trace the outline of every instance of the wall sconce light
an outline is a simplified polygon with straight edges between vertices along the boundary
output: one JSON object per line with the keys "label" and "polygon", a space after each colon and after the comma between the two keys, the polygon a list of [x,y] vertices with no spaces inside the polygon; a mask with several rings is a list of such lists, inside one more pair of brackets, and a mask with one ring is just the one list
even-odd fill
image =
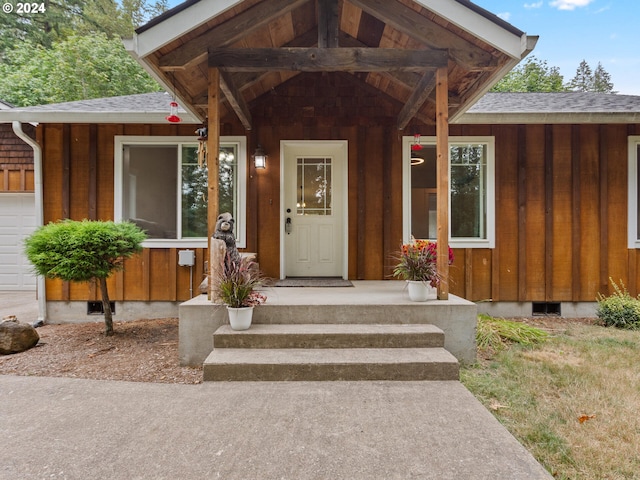
{"label": "wall sconce light", "polygon": [[267,156],[260,144],[258,145],[253,155],[254,163],[256,169],[264,169],[266,168],[266,164]]}

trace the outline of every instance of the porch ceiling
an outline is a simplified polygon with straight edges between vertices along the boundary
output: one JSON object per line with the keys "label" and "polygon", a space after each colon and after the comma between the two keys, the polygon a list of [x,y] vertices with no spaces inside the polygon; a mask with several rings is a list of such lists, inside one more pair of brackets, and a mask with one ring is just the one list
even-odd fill
{"label": "porch ceiling", "polygon": [[182,106],[203,120],[207,117],[208,69],[213,66],[220,70],[221,88],[225,98],[220,115],[234,111],[247,129],[251,128],[251,103],[294,76],[311,72],[347,72],[404,106],[398,113],[398,128],[403,129],[414,116],[427,124],[435,121],[435,70],[447,66],[449,81],[449,116],[452,121],[468,108],[510,69],[532,50],[536,40],[466,0],[189,0],[137,30],[135,37],[124,42],[128,50],[169,92],[174,91]]}

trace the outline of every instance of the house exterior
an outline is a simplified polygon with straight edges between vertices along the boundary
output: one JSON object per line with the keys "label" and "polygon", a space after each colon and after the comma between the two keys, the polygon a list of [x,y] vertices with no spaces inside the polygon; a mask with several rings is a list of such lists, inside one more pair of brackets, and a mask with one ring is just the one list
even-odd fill
{"label": "house exterior", "polygon": [[[110,294],[117,303],[116,319],[177,315],[177,304],[192,297],[205,273],[208,239],[219,211],[231,211],[236,218],[239,249],[256,253],[261,268],[269,277],[326,276],[366,280],[391,279],[394,252],[412,237],[448,242],[456,253],[440,295],[454,294],[479,303],[479,310],[506,315],[530,315],[532,311],[576,315],[592,314],[596,293],[609,291],[608,277],[622,280],[633,295],[638,291],[637,161],[640,138],[640,97],[587,94],[489,94],[485,93],[532,49],[536,40],[466,0],[236,1],[187,1],[140,29],[126,46],[171,94],[149,94],[0,111],[0,122],[37,123],[34,139],[42,169],[41,209],[44,223],[64,218],[132,220],[151,234],[143,252],[111,279]],[[47,316],[51,321],[85,320],[88,301],[97,300],[96,287],[46,280]],[[259,146],[267,155],[266,168],[257,168],[253,156]],[[194,265],[184,264],[183,250],[194,251]],[[170,112],[181,116],[180,124],[166,121]],[[175,97],[181,109],[174,113],[169,104]],[[207,126],[206,141],[197,131]],[[206,162],[199,152],[206,146]]]}

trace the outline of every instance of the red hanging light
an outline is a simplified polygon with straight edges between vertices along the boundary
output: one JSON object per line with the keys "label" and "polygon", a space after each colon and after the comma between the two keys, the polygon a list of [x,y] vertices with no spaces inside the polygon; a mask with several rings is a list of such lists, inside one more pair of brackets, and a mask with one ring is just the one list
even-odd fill
{"label": "red hanging light", "polygon": [[170,101],[170,114],[164,118],[169,122],[172,123],[177,123],[181,122],[181,118],[177,115],[178,107],[178,103],[174,101]]}

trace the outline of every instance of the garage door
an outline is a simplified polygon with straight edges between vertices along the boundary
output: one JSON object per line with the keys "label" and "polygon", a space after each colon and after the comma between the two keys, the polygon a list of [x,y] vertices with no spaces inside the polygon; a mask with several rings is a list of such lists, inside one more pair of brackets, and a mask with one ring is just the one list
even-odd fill
{"label": "garage door", "polygon": [[35,215],[35,202],[33,194],[0,194],[0,290],[36,290],[36,278],[31,271],[31,266],[24,254],[23,240],[36,229]]}

